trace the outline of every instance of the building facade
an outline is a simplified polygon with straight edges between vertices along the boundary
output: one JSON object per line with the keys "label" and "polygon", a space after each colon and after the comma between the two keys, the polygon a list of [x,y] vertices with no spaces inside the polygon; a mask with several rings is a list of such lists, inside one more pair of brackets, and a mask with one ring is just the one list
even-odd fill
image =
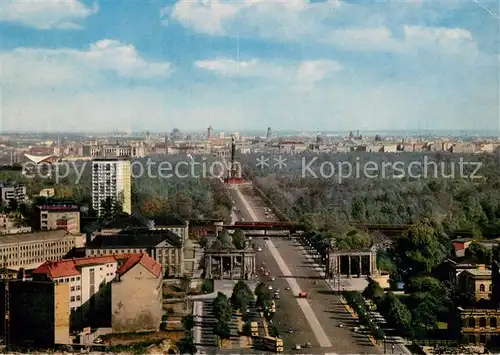
{"label": "building facade", "polygon": [[0,185],[0,200],[2,203],[7,205],[11,203],[11,201],[15,201],[18,205],[26,202],[26,187],[22,184],[11,182],[2,182]]}
{"label": "building facade", "polygon": [[92,205],[94,210],[101,216],[104,211],[106,200],[110,199],[113,205],[120,204],[123,212],[131,214],[131,161],[127,159],[115,158],[97,158],[92,161]]}
{"label": "building facade", "polygon": [[38,220],[38,225],[40,230],[52,230],[63,229],[73,233],[80,233],[80,206],[73,201],[48,201],[47,203],[37,206]]}
{"label": "building facade", "polygon": [[84,236],[80,235],[75,235],[63,230],[51,231],[5,235],[0,238],[0,260],[4,260],[5,266],[10,269],[15,270],[22,268],[29,270],[37,267],[46,261],[55,261],[61,259],[74,248],[81,248],[84,244]]}
{"label": "building facade", "polygon": [[472,302],[487,301],[491,299],[493,285],[492,282],[492,273],[490,269],[482,268],[484,269],[473,269],[463,270],[458,277],[458,290],[461,295]]}
{"label": "building facade", "polygon": [[163,271],[161,265],[155,261],[146,254],[135,254],[128,259],[120,268],[117,276],[112,284],[112,329],[114,333],[123,333],[145,331],[158,331],[161,323],[163,311],[162,306],[162,287]]}

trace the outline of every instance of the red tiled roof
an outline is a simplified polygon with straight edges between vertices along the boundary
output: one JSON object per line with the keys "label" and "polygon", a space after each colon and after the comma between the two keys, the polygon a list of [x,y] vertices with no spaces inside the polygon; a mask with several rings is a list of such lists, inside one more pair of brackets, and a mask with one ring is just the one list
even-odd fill
{"label": "red tiled roof", "polygon": [[126,261],[121,265],[117,271],[118,274],[122,275],[134,267],[135,265],[140,264],[145,268],[151,272],[155,277],[160,277],[162,268],[160,264],[158,263],[147,254],[143,253],[144,254],[127,254],[122,256]]}
{"label": "red tiled roof", "polygon": [[52,262],[48,261],[43,264],[34,270],[33,269],[33,274],[44,274],[51,279],[81,275],[77,267],[97,265],[116,262],[118,260],[113,256],[96,256],[94,257],[89,257],[69,259]]}
{"label": "red tiled roof", "polygon": [[44,275],[51,279],[66,277],[77,276],[81,274],[79,270],[80,267],[120,262],[124,263],[117,270],[117,274],[124,274],[137,264],[139,263],[151,272],[154,276],[159,277],[161,273],[161,265],[158,263],[147,254],[121,254],[119,255],[114,255],[87,257],[81,258],[65,259],[54,262],[46,262],[34,270],[33,269],[33,274]]}

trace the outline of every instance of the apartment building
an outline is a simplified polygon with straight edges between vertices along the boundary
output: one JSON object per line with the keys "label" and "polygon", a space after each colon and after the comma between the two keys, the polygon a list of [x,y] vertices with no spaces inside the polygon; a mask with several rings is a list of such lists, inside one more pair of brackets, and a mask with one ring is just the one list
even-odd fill
{"label": "apartment building", "polygon": [[69,284],[69,304],[71,315],[71,329],[79,329],[88,326],[109,326],[110,321],[109,317],[97,317],[98,313],[109,311],[110,306],[108,303],[110,296],[110,288],[105,286],[115,278],[118,267],[118,260],[113,256],[103,256],[105,257],[82,258],[63,260],[45,262],[33,271],[32,274],[34,280],[46,280],[55,282],[57,284]]}
{"label": "apartment building", "polygon": [[45,263],[33,271],[33,280],[51,281],[60,285],[68,285],[69,291],[67,298],[69,304],[71,329],[78,330],[87,327],[112,327],[114,331],[123,332],[157,330],[161,322],[162,311],[161,302],[161,291],[162,267],[146,254],[122,254],[69,259]]}
{"label": "apartment building", "polygon": [[46,231],[40,232],[5,235],[0,238],[0,260],[4,260],[4,266],[12,270],[18,270],[22,268],[29,270],[33,269],[37,267],[47,260],[52,261],[58,260],[62,258],[74,248],[78,248],[83,247],[85,239],[83,235],[75,235],[63,230],[57,230],[55,231]]}
{"label": "apartment building", "polygon": [[168,278],[176,278],[184,276],[184,264],[183,245],[181,237],[169,230],[153,230],[145,228],[136,228],[138,229],[124,230],[116,234],[108,235],[101,234],[94,236],[92,240],[88,242],[85,247],[85,252],[87,256],[113,255],[119,254],[140,253],[146,253],[162,266],[164,270],[164,276]]}
{"label": "apartment building", "polygon": [[99,158],[92,161],[92,204],[94,211],[95,209],[100,217],[103,214],[106,200],[110,199],[113,205],[120,204],[123,212],[131,214],[131,161],[127,159],[117,158]]}
{"label": "apartment building", "polygon": [[63,229],[76,234],[80,233],[80,206],[75,201],[69,200],[48,200],[43,204],[37,206],[38,228],[41,230],[52,230]]}
{"label": "apartment building", "polygon": [[0,183],[0,202],[7,205],[14,201],[18,204],[21,204],[26,202],[27,195],[26,188],[23,184],[20,184],[15,182],[5,181]]}

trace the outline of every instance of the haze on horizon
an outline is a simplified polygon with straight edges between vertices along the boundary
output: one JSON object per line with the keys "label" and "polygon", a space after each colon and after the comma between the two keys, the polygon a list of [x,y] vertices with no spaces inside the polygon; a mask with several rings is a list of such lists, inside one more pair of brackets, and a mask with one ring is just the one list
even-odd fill
{"label": "haze on horizon", "polygon": [[201,131],[211,125],[219,131],[253,131],[267,128],[306,131],[368,131],[485,130],[495,134],[500,131],[499,112],[499,3],[494,1],[456,1],[359,2],[339,0],[275,2],[200,0],[122,2],[75,0],[49,2],[0,0],[1,129],[5,131],[102,132],[117,130],[168,132],[175,128]]}

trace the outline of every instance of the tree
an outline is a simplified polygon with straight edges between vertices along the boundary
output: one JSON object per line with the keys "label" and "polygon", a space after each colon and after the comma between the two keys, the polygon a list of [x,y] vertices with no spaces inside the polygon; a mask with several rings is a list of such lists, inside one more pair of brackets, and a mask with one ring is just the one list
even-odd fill
{"label": "tree", "polygon": [[194,317],[193,315],[189,315],[182,318],[181,322],[184,330],[187,332],[191,331],[194,327]]}
{"label": "tree", "polygon": [[246,239],[244,233],[240,229],[236,229],[233,233],[232,240],[233,238],[233,243],[236,249],[244,249],[245,245],[245,241]]}
{"label": "tree", "polygon": [[408,332],[411,328],[412,317],[411,313],[408,309],[392,292],[387,292],[381,302],[379,307],[379,311],[386,316],[387,322],[393,327],[399,331],[403,333]]}
{"label": "tree", "polygon": [[491,264],[492,260],[492,250],[479,243],[475,242],[474,242],[470,244],[470,246],[466,249],[465,254],[465,255],[469,257],[474,261],[481,264],[487,264],[487,265]]}
{"label": "tree", "polygon": [[220,337],[222,339],[229,339],[231,336],[231,334],[227,321],[225,321],[219,320],[215,325],[213,329],[214,333]]}
{"label": "tree", "polygon": [[190,288],[191,282],[191,280],[188,275],[183,275],[180,280],[180,288],[181,288],[183,292],[188,292]]}
{"label": "tree", "polygon": [[365,289],[362,294],[365,298],[372,300],[378,306],[384,297],[384,290],[383,290],[378,282],[372,279],[369,279],[369,283]]}
{"label": "tree", "polygon": [[209,242],[207,237],[205,236],[204,236],[199,239],[199,243],[202,248],[205,249],[208,247],[208,242]]}
{"label": "tree", "polygon": [[446,246],[440,243],[441,237],[436,229],[429,223],[425,223],[411,227],[408,233],[398,238],[391,252],[396,264],[397,270],[391,277],[396,281],[400,280],[406,282],[411,278],[423,274],[428,274],[443,261],[447,254],[447,250]]}
{"label": "tree", "polygon": [[228,321],[231,319],[232,313],[232,308],[230,303],[228,299],[223,293],[219,292],[213,302],[213,310],[215,317],[219,319],[219,320]]}
{"label": "tree", "polygon": [[177,346],[181,354],[194,354],[198,351],[197,350],[196,346],[195,346],[193,337],[190,335],[184,338],[183,338],[178,342]]}

